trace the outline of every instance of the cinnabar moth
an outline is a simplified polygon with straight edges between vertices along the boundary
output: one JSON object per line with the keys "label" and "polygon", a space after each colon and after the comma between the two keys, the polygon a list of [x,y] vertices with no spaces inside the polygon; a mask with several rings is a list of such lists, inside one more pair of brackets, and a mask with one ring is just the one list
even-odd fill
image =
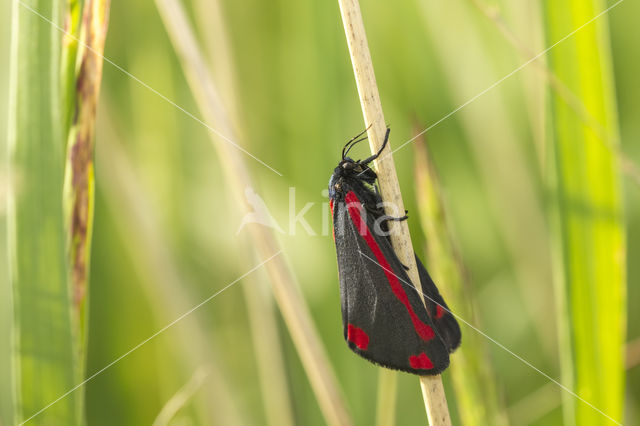
{"label": "cinnabar moth", "polygon": [[406,220],[407,216],[396,218],[385,215],[381,197],[376,186],[377,175],[368,165],[381,154],[387,144],[389,133],[388,128],[383,145],[377,153],[363,160],[355,161],[348,157],[349,150],[367,136],[360,138],[364,132],[350,140],[342,150],[342,158],[329,180],[330,204],[333,216],[334,234],[339,274],[344,337],[351,349],[357,354],[378,365],[419,375],[434,375],[440,373],[449,366],[449,355],[460,345],[461,337],[459,325],[449,310],[424,266],[416,256],[416,261],[426,304],[422,303],[421,296],[410,280],[403,265],[395,253],[388,236],[387,220]]}

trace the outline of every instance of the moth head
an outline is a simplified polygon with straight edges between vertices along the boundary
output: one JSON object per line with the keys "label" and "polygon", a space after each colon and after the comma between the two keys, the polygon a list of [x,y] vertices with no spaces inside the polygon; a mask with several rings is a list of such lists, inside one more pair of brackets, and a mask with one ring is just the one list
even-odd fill
{"label": "moth head", "polygon": [[339,166],[342,170],[348,174],[349,173],[353,172],[357,173],[361,173],[363,170],[362,166],[360,163],[353,160],[347,157],[342,161],[341,161]]}

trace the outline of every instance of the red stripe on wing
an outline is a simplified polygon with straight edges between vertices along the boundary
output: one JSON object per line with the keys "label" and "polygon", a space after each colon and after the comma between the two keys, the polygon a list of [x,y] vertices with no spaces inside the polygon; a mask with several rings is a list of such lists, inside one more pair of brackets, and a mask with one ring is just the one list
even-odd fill
{"label": "red stripe on wing", "polygon": [[364,239],[382,268],[386,276],[388,282],[394,294],[406,308],[411,318],[414,328],[419,336],[426,341],[433,339],[435,335],[433,329],[428,325],[422,322],[415,313],[410,303],[407,295],[398,278],[393,272],[389,264],[362,217],[360,213],[361,204],[356,194],[352,190],[346,194],[345,199],[350,216],[354,224]]}

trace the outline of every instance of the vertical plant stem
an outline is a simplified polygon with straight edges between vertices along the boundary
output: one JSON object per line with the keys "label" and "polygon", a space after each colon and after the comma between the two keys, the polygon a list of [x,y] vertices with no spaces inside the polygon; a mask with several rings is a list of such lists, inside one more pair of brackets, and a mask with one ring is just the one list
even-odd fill
{"label": "vertical plant stem", "polygon": [[[307,306],[298,289],[298,285],[293,273],[281,255],[266,264],[275,298],[281,311],[327,423],[331,425],[351,425],[351,420],[338,387],[336,379],[312,320]],[[192,91],[206,122],[211,123],[224,135],[234,141],[240,140],[219,96],[218,91],[206,66],[197,42],[180,3],[175,0],[156,0],[157,7],[180,59]],[[243,196],[246,187],[253,187],[251,177],[238,148],[210,133],[221,160],[222,169],[231,195],[238,208],[238,212],[250,212],[251,208]],[[248,227],[259,258],[266,259],[281,250],[273,231],[265,226],[250,225]]]}
{"label": "vertical plant stem", "polygon": [[[475,314],[470,295],[472,290],[465,279],[464,269],[446,219],[446,213],[436,172],[430,159],[423,141],[418,141],[414,144],[415,156],[415,169],[416,191],[420,219],[427,239],[427,258],[429,269],[436,283],[447,283],[447,287],[442,289],[442,293],[454,313],[478,326],[478,320]],[[465,344],[456,351],[450,367],[460,418],[464,426],[507,425],[504,408],[499,400],[495,377],[493,376],[483,336],[473,331],[464,336]]]}
{"label": "vertical plant stem", "polygon": [[[551,98],[552,145],[549,150],[551,157],[549,174],[552,205],[554,266],[563,382],[574,389],[581,397],[617,421],[622,421],[624,394],[624,358],[623,347],[626,324],[626,251],[619,157],[602,140],[602,135],[583,122],[555,92]],[[583,101],[587,111],[618,141],[617,118],[606,15],[596,20],[549,53],[551,71]],[[548,41],[552,43],[606,9],[605,2],[598,0],[571,0],[567,2],[544,1]],[[590,425],[603,424],[604,417],[593,408],[564,393],[565,424]]]}
{"label": "vertical plant stem", "polygon": [[[34,11],[50,17],[59,26],[61,5],[59,0],[27,0],[22,3],[14,3],[12,42],[9,135],[9,146],[12,182],[8,213],[11,280],[13,291],[14,331],[13,342],[15,419],[18,423],[38,411],[77,383],[76,357],[73,346],[71,327],[71,308],[67,276],[62,201],[63,185],[64,141],[61,123],[60,64],[61,36],[57,29],[37,16]],[[33,420],[31,424],[55,424],[76,425],[81,423],[78,406],[79,398],[72,394]]]}
{"label": "vertical plant stem", "polygon": [[[385,122],[366,36],[358,0],[339,0],[340,8],[348,46],[352,62],[363,114],[372,152],[377,152],[382,144],[386,129]],[[437,376],[421,376],[420,382],[428,418],[431,425],[447,425],[451,423],[441,378],[438,374]],[[385,201],[394,206],[398,212],[405,212],[393,159],[388,153],[392,151],[390,143],[385,152],[376,160],[379,187]],[[408,267],[408,276],[420,292],[421,288],[407,222],[403,221],[392,221],[390,225],[392,245],[401,262]],[[397,215],[395,211],[386,214]]]}
{"label": "vertical plant stem", "polygon": [[270,426],[293,426],[295,422],[290,401],[290,396],[287,381],[286,367],[283,359],[277,320],[272,295],[268,292],[267,281],[261,270],[249,280],[245,281],[242,286],[248,308],[254,347],[259,349],[256,359],[262,392],[266,420],[266,424]]}
{"label": "vertical plant stem", "polygon": [[[78,356],[77,368],[79,377],[84,375],[86,344],[86,318],[91,238],[93,222],[94,198],[94,132],[98,99],[102,74],[102,58],[108,22],[109,0],[87,0],[83,9],[81,29],[82,37],[82,45],[79,70],[74,81],[75,92],[74,107],[68,135],[64,187],[64,199],[65,219],[68,235],[69,269],[71,277],[72,313],[72,321],[75,345]],[[71,68],[71,64],[66,65]]]}

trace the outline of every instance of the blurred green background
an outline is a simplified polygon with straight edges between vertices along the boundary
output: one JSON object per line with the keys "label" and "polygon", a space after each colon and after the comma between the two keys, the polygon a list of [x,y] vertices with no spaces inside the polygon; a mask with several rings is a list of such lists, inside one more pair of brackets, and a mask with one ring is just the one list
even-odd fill
{"label": "blurred green background", "polygon": [[[96,201],[91,270],[87,375],[96,372],[207,297],[244,274],[257,261],[236,235],[242,217],[234,209],[206,128],[114,66],[105,63],[96,134]],[[222,1],[231,57],[220,57],[207,35],[210,25],[204,0],[186,3],[213,69],[218,61],[233,61],[240,129],[248,151],[282,173],[282,177],[245,156],[260,195],[285,233],[279,236],[287,259],[299,282],[356,425],[375,422],[377,368],[353,355],[343,341],[335,253],[330,233],[321,234],[328,217],[324,190],[345,141],[364,128],[337,2]],[[473,292],[471,296],[482,331],[549,375],[561,381],[549,222],[550,197],[547,188],[549,138],[548,85],[543,73],[531,64],[428,131],[425,136],[447,203],[447,212]],[[254,345],[243,286],[270,301],[266,273],[260,269],[77,390],[86,392],[86,420],[89,425],[150,425],[169,401],[202,368],[211,372],[178,411],[171,424],[265,424],[265,409],[257,376],[261,348]],[[361,5],[392,145],[396,148],[521,65],[526,60],[501,32],[499,21],[488,19],[472,0],[458,0],[442,3],[431,0],[407,2],[362,1]],[[104,56],[194,115],[201,117],[154,2],[113,2]],[[640,51],[639,4],[628,0],[601,19],[608,20],[622,152],[635,164],[640,164]],[[563,422],[561,389],[496,345],[486,342],[504,412],[511,424],[557,425]],[[633,302],[640,301],[640,265],[634,261],[640,252],[640,187],[630,178],[624,177],[628,270],[628,343],[640,337],[640,313]],[[295,423],[317,426],[325,422],[283,321],[276,317]],[[547,41],[543,6],[523,1],[491,1],[488,6],[501,11],[502,20],[532,52],[540,52],[559,38]],[[9,424],[9,338],[11,318],[5,228],[0,227],[0,269],[3,289],[0,298],[1,424]],[[424,258],[425,237],[416,213],[413,146],[409,144],[394,155],[416,251]],[[425,424],[426,417],[416,377],[398,374],[397,424]],[[627,369],[625,389],[625,424],[640,423],[640,356]],[[0,5],[0,53],[3,65],[9,63],[12,3],[7,0]],[[295,188],[295,211],[313,202],[305,218],[317,235],[310,235],[301,225],[289,232],[289,188]],[[0,171],[0,220],[5,224],[8,177],[5,160]],[[443,374],[454,425],[460,422],[448,371]],[[0,99],[8,99],[8,67],[0,67]],[[0,103],[0,130],[6,135],[7,103]],[[559,44],[553,54],[562,56],[565,44]],[[463,325],[463,338],[475,331]],[[572,29],[587,21],[576,18]],[[364,146],[357,155],[368,155]]]}

